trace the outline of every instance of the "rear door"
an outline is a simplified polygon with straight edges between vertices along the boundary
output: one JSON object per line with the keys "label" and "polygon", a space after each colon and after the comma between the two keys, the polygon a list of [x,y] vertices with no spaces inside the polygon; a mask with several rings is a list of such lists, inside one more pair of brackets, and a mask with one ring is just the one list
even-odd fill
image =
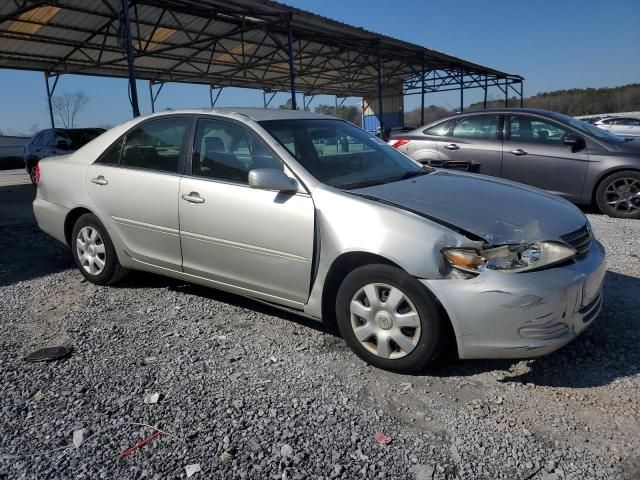
{"label": "rear door", "polygon": [[502,163],[502,114],[481,114],[461,117],[451,125],[447,134],[438,140],[438,152],[444,168],[459,168],[478,173],[501,177]]}
{"label": "rear door", "polygon": [[295,306],[305,304],[309,295],[314,245],[314,204],[309,194],[301,192],[293,194],[249,188],[247,175],[252,169],[263,168],[285,169],[279,159],[254,132],[244,125],[226,120],[208,117],[198,119],[192,150],[192,162],[180,184],[179,214],[184,272],[211,280],[238,290],[242,293]]}
{"label": "rear door", "polygon": [[[510,115],[507,119],[503,158],[503,177],[512,180],[544,189],[573,201],[580,200],[588,166],[589,156],[585,141],[576,133],[561,124],[545,118],[527,115]],[[568,134],[579,138],[579,143],[575,145],[566,145],[563,140]]]}
{"label": "rear door", "polygon": [[109,230],[114,230],[128,255],[138,261],[165,268],[180,270],[182,261],[180,245],[178,207],[180,176],[178,172],[182,170],[185,142],[192,121],[191,117],[168,116],[163,118],[154,118],[140,124],[115,143],[88,169],[85,181],[88,191],[98,210],[99,215]]}

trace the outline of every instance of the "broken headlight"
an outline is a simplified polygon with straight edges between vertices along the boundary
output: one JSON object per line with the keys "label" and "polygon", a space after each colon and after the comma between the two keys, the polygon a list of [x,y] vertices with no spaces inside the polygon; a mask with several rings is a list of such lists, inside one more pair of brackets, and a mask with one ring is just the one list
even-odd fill
{"label": "broken headlight", "polygon": [[546,241],[527,244],[518,244],[504,245],[480,250],[470,249],[448,248],[442,250],[443,256],[452,267],[463,271],[477,274],[487,269],[506,272],[521,272],[548,267],[571,259],[576,253],[575,249],[563,243]]}

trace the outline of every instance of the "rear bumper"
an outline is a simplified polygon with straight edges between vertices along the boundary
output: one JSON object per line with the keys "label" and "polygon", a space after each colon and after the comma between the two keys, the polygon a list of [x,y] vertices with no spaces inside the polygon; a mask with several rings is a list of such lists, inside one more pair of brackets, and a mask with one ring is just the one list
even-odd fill
{"label": "rear bumper", "polygon": [[33,209],[39,228],[56,239],[66,244],[66,240],[64,230],[65,219],[69,211],[69,209],[42,199],[38,194],[33,203]]}
{"label": "rear bumper", "polygon": [[461,358],[523,358],[539,356],[552,352],[569,342],[589,326],[598,315],[603,303],[602,286],[606,269],[604,249],[598,242],[594,241],[588,253],[570,265],[536,272],[516,274],[507,274],[499,272],[484,272],[474,279],[464,280],[421,280],[438,298],[446,310],[453,325]]}

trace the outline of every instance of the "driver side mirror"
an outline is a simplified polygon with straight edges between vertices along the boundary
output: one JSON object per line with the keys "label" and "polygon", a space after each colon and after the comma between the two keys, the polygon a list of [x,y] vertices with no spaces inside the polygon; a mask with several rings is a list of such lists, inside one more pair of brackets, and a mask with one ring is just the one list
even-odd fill
{"label": "driver side mirror", "polygon": [[579,145],[582,141],[583,140],[579,137],[571,133],[569,133],[565,135],[563,139],[563,143],[566,145],[575,146]]}
{"label": "driver side mirror", "polygon": [[281,170],[269,168],[262,168],[260,169],[254,169],[250,171],[248,176],[249,186],[256,189],[268,190],[291,193],[294,193],[298,191],[298,184],[296,180],[289,177]]}

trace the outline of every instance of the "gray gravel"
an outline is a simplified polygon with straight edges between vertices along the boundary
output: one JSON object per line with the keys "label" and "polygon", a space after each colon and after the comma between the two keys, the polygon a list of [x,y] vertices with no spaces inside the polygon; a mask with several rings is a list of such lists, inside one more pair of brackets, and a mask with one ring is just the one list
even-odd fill
{"label": "gray gravel", "polygon": [[[97,287],[84,281],[73,268],[68,251],[27,222],[6,224],[0,230],[0,428],[0,478],[188,478],[203,478],[298,479],[363,478],[412,479],[531,479],[640,478],[640,321],[638,314],[640,283],[640,222],[610,219],[590,213],[595,232],[610,254],[605,307],[600,319],[577,340],[549,357],[527,361],[449,361],[418,376],[398,375],[373,369],[352,355],[342,340],[317,324],[246,299],[139,272],[115,287]],[[65,361],[35,364],[24,363],[23,356],[37,348],[61,344],[72,346],[75,353]],[[157,430],[165,432],[124,458],[119,454]],[[372,438],[379,431],[392,438],[391,444],[381,445]]]}

